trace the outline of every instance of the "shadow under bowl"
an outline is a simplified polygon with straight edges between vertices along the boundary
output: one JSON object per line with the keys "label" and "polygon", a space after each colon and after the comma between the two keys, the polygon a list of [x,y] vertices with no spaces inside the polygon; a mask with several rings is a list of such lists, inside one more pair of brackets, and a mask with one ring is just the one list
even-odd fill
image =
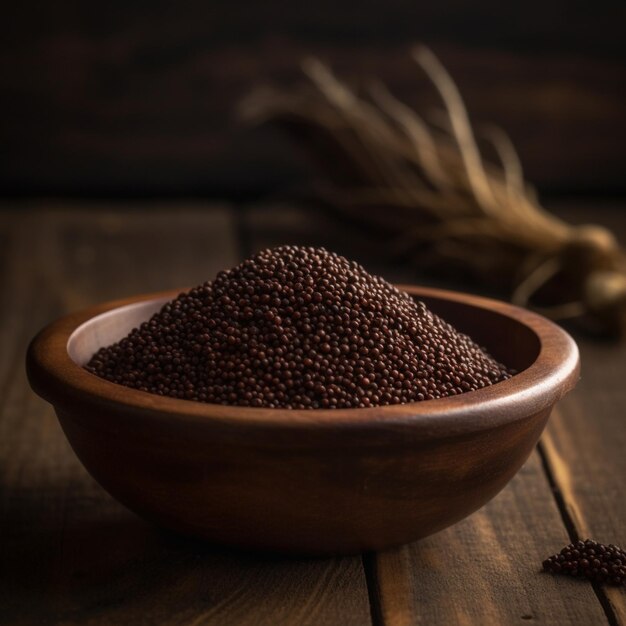
{"label": "shadow under bowl", "polygon": [[136,513],[161,525],[203,539],[242,548],[297,554],[342,554],[381,549],[415,540],[454,524],[486,503],[508,483],[531,453],[557,400],[574,387],[580,374],[577,345],[561,328],[540,316],[505,303],[459,293],[426,288],[400,286],[489,351],[496,359],[519,372],[512,378],[492,386],[450,398],[366,409],[298,410],[252,408],[199,403],[158,396],[117,385],[90,374],[82,367],[98,348],[117,342],[181,291],[139,296],[98,306],[64,317],[46,327],[32,340],[27,357],[27,370],[32,389],[53,404],[66,436],[83,465],[111,495]]}

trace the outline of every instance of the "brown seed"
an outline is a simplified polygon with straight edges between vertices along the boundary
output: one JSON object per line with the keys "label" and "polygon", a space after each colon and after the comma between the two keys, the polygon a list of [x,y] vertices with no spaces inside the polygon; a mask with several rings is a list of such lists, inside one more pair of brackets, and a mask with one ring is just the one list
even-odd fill
{"label": "brown seed", "polygon": [[622,564],[626,559],[626,551],[612,544],[606,545],[588,539],[584,541],[578,541],[563,548],[560,553],[551,556],[543,562],[543,569],[550,573],[584,577],[594,581],[615,585],[620,585],[624,583],[624,574]]}
{"label": "brown seed", "polygon": [[471,340],[384,280],[369,274],[360,266],[324,249],[284,246],[263,251],[227,272],[220,272],[213,283],[204,283],[165,305],[158,313],[118,343],[98,351],[86,367],[88,371],[116,383],[157,394],[210,403],[291,408],[352,408],[422,401],[469,392],[509,378],[512,374]]}

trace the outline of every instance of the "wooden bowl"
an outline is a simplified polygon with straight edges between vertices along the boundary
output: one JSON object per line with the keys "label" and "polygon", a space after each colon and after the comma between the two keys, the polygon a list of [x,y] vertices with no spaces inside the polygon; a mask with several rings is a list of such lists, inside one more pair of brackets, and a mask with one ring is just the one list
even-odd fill
{"label": "wooden bowl", "polygon": [[176,291],[140,296],[98,306],[63,318],[46,327],[31,343],[26,359],[31,387],[54,406],[66,436],[85,467],[110,494],[138,514],[161,525],[211,541],[246,548],[305,554],[357,553],[409,542],[443,529],[472,513],[499,492],[522,466],[538,440],[555,402],[575,386],[580,373],[577,345],[562,329],[540,316],[504,303],[454,292],[405,286],[401,287],[488,349],[495,358],[520,372],[508,380],[480,390],[445,399],[366,409],[326,410],[283,410],[214,405],[163,397],[120,386],[94,376],[81,368],[97,349],[117,341],[180,292]]}

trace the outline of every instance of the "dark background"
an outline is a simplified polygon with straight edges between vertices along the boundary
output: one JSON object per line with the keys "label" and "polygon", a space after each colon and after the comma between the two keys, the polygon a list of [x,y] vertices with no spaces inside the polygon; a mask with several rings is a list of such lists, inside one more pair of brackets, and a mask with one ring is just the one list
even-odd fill
{"label": "dark background", "polygon": [[250,197],[292,185],[307,175],[305,166],[285,139],[271,129],[245,130],[232,114],[237,100],[263,79],[287,83],[298,75],[298,60],[310,53],[318,54],[346,78],[380,76],[407,102],[421,105],[431,97],[426,80],[406,52],[411,42],[426,42],[441,58],[458,83],[474,120],[499,123],[511,136],[521,155],[528,177],[546,194],[618,195],[626,192],[623,171],[626,162],[624,102],[626,79],[626,2],[562,2],[533,0],[510,4],[499,0],[422,2],[395,0],[382,3],[328,0],[307,3],[278,1],[126,2],[87,3],[71,0],[42,4],[29,0],[3,7],[0,77],[2,93],[0,189],[4,195],[127,196],[207,196]]}

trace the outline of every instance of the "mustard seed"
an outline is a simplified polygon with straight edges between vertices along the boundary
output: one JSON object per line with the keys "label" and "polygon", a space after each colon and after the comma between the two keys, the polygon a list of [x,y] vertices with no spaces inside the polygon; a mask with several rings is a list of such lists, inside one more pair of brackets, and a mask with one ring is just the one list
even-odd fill
{"label": "mustard seed", "polygon": [[418,302],[379,277],[368,274],[361,266],[322,248],[283,246],[262,251],[231,270],[220,272],[212,283],[207,282],[178,296],[121,341],[98,351],[85,367],[89,372],[115,383],[160,395],[211,403],[259,407],[301,409],[332,408],[359,408],[436,399],[473,391],[509,378],[512,373],[467,337],[427,309],[423,302]]}
{"label": "mustard seed", "polygon": [[612,544],[606,545],[588,539],[571,543],[563,548],[560,552],[547,558],[543,563],[543,570],[555,574],[563,574],[587,579],[612,585],[626,585],[626,551]]}

